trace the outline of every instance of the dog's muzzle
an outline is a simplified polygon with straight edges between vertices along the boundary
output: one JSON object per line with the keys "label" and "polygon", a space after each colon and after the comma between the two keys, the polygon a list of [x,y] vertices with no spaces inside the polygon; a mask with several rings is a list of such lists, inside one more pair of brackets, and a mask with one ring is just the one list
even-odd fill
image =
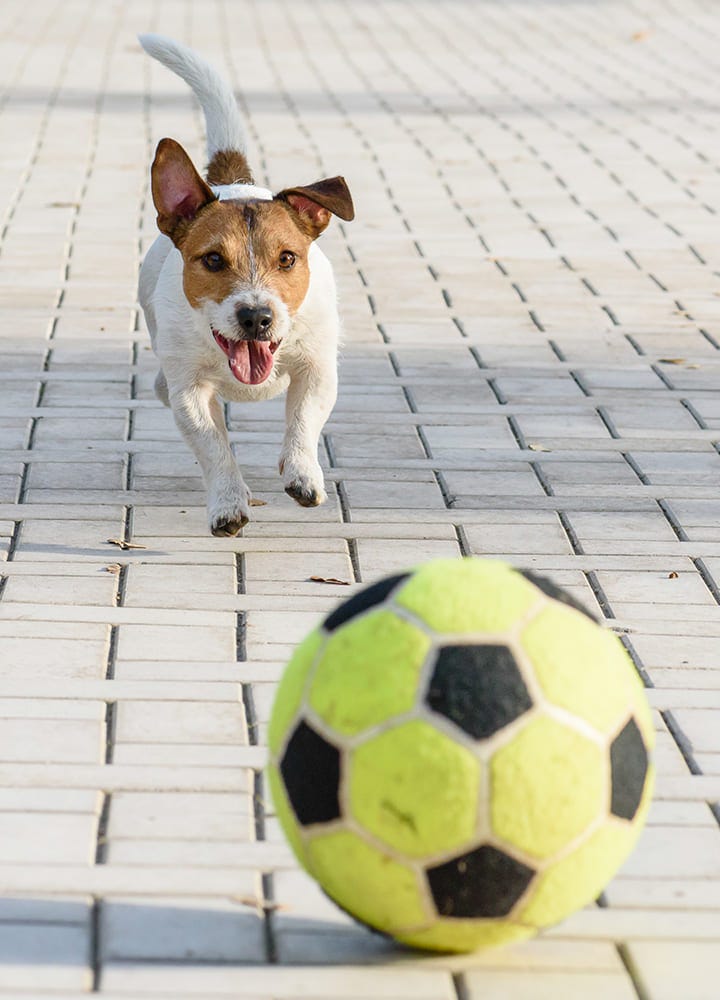
{"label": "dog's muzzle", "polygon": [[274,355],[279,346],[279,341],[273,341],[269,339],[269,332],[265,333],[263,339],[253,338],[235,340],[226,338],[212,327],[213,337],[218,345],[228,358],[228,363],[233,376],[239,381],[245,384],[256,385],[263,383],[269,376],[272,370],[274,362]]}

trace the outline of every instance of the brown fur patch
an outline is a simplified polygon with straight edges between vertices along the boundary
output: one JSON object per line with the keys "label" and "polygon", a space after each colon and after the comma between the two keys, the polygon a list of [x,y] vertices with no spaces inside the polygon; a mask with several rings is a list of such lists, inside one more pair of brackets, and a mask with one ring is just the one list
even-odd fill
{"label": "brown fur patch", "polygon": [[[185,262],[183,280],[186,297],[194,308],[198,308],[204,299],[220,303],[244,286],[266,287],[283,301],[291,315],[296,312],[306,295],[310,277],[307,257],[312,238],[299,228],[291,212],[284,203],[272,201],[259,201],[247,203],[217,201],[207,206],[188,228],[180,248]],[[201,259],[209,253],[220,253],[225,264],[222,270],[215,272],[208,271]],[[282,251],[291,251],[297,257],[290,271],[280,268],[279,259]]]}
{"label": "brown fur patch", "polygon": [[313,237],[317,237],[328,226],[331,213],[346,221],[352,221],[354,217],[354,208],[351,194],[343,177],[338,176],[319,181],[309,185],[283,190],[277,194],[276,198],[287,202],[310,229]]}
{"label": "brown fur patch", "polygon": [[208,183],[212,185],[221,185],[239,183],[253,183],[253,177],[245,156],[237,150],[220,150],[214,154],[208,165],[206,176]]}

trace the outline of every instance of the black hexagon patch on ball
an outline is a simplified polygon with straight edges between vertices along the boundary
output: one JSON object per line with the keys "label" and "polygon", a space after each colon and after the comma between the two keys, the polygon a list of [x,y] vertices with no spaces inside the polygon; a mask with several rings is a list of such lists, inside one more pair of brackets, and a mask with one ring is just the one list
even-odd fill
{"label": "black hexagon patch on ball", "polygon": [[621,819],[633,820],[641,801],[648,769],[648,754],[639,729],[634,719],[631,719],[613,741],[610,748],[611,774],[611,813]]}
{"label": "black hexagon patch on ball", "polygon": [[340,775],[340,751],[302,720],[292,734],[280,764],[280,769],[290,802],[300,824],[305,825],[330,822],[340,817],[339,791]]}
{"label": "black hexagon patch on ball", "polygon": [[556,585],[553,581],[548,578],[529,570],[517,570],[524,578],[534,585],[547,596],[561,603],[578,611],[595,622],[597,621],[596,617],[579,601],[562,588]]}
{"label": "black hexagon patch on ball", "polygon": [[501,918],[506,916],[525,892],[535,873],[533,869],[491,845],[484,845],[479,848],[438,866],[428,869],[426,873],[436,910],[440,916],[459,918]]}
{"label": "black hexagon patch on ball", "polygon": [[323,625],[327,632],[332,632],[348,621],[375,606],[381,604],[387,596],[412,574],[404,573],[387,577],[378,581],[374,584],[361,590],[338,606],[324,621]]}
{"label": "black hexagon patch on ball", "polygon": [[440,648],[437,659],[425,698],[426,704],[435,712],[446,717],[475,740],[486,739],[533,707],[531,698],[510,648],[504,645],[479,645],[448,645]]}

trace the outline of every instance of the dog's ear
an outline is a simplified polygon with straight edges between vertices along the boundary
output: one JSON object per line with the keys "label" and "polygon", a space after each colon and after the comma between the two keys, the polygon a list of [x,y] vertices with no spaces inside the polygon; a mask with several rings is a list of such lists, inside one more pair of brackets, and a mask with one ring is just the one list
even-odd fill
{"label": "dog's ear", "polygon": [[159,142],[151,171],[151,184],[153,201],[158,213],[157,224],[160,231],[171,238],[176,244],[181,240],[186,223],[192,220],[205,205],[217,199],[210,188],[197,172],[185,150],[176,142],[168,137]]}
{"label": "dog's ear", "polygon": [[285,202],[292,207],[299,216],[302,226],[314,240],[326,228],[333,214],[346,221],[351,221],[354,217],[354,208],[350,192],[343,177],[339,176],[322,180],[310,185],[286,189],[278,193],[274,198]]}

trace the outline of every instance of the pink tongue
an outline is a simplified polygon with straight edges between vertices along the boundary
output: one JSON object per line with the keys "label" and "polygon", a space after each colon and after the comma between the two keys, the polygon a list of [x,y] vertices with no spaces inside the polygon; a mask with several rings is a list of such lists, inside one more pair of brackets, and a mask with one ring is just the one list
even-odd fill
{"label": "pink tongue", "polygon": [[243,383],[255,385],[264,382],[270,374],[273,364],[273,356],[268,342],[254,341],[230,341],[228,354],[230,367],[234,377]]}

